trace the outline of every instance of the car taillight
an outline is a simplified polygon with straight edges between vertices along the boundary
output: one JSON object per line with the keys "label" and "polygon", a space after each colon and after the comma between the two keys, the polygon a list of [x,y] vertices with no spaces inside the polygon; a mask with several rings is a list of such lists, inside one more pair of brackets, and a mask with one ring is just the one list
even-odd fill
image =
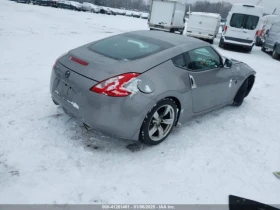
{"label": "car taillight", "polygon": [[225,26],[224,31],[227,32],[228,26]]}
{"label": "car taillight", "polygon": [[264,29],[262,29],[260,33],[260,37],[262,37],[264,32]]}
{"label": "car taillight", "polygon": [[259,32],[259,30],[257,30],[255,35],[258,36]]}
{"label": "car taillight", "polygon": [[126,74],[119,75],[105,80],[93,86],[90,90],[91,91],[101,94],[113,97],[124,97],[130,95],[133,91],[134,85],[131,85],[135,79],[137,77],[141,74],[137,73],[124,73]]}
{"label": "car taillight", "polygon": [[87,66],[89,64],[85,61],[72,56],[71,55],[69,59],[75,62],[84,66]]}

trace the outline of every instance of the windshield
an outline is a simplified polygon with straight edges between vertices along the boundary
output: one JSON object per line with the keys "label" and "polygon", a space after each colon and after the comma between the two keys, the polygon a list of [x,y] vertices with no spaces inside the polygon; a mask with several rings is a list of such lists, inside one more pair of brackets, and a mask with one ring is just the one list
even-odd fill
{"label": "windshield", "polygon": [[231,28],[232,27],[244,29],[252,30],[256,29],[257,26],[259,21],[259,17],[257,16],[244,14],[234,13],[232,16],[230,23]]}
{"label": "windshield", "polygon": [[172,46],[172,45],[166,42],[151,38],[133,34],[123,34],[125,35],[120,35],[107,38],[97,42],[90,47],[91,50],[99,54],[118,60],[126,60],[124,61],[139,59],[158,52],[168,48]]}

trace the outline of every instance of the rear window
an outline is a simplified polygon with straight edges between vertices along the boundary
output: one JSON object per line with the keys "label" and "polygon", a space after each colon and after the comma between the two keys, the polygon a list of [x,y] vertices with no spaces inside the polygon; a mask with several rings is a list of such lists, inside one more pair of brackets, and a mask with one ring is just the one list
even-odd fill
{"label": "rear window", "polygon": [[133,34],[122,34],[124,35],[119,35],[107,38],[97,42],[90,46],[90,50],[91,50],[97,53],[113,59],[126,61],[133,60],[145,57],[149,55],[154,54],[161,51],[173,46],[172,44],[152,38]]}
{"label": "rear window", "polygon": [[243,14],[238,13],[234,13],[232,16],[230,23],[230,26],[233,27],[243,29],[253,30],[256,29],[257,26],[259,21],[259,17],[258,16]]}

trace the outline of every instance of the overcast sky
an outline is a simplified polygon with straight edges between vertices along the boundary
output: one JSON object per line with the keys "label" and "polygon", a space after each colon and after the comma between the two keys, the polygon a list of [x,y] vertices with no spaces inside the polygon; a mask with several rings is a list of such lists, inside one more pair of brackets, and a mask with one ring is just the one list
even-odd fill
{"label": "overcast sky", "polygon": [[[280,14],[280,0],[262,0],[262,1],[259,5],[264,7],[265,8],[265,12],[270,13],[272,13],[275,8],[277,8],[276,14]],[[258,0],[224,0],[232,3],[242,3],[251,4],[255,4],[260,1]],[[197,0],[185,0],[185,2],[192,3],[196,1]],[[222,0],[209,0],[207,1],[213,2],[222,1]]]}

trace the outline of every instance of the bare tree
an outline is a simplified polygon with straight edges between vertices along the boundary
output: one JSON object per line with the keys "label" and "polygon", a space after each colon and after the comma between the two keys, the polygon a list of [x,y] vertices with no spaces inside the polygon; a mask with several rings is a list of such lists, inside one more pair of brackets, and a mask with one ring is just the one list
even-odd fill
{"label": "bare tree", "polygon": [[[96,4],[96,5],[105,6],[116,8],[125,8],[130,10],[149,11],[150,5],[152,1],[152,0],[145,1],[143,0],[76,0],[83,3],[84,1]],[[208,1],[204,1],[202,0],[200,1],[196,1],[195,3],[191,4],[186,4],[187,9],[188,11],[189,6],[191,7],[191,11],[204,12],[219,13],[225,19],[232,6],[232,4],[223,1],[221,2],[214,2],[212,3]]]}
{"label": "bare tree", "polygon": [[228,14],[228,13],[231,9],[232,8],[232,4],[231,3],[222,1],[223,2],[213,2],[213,3],[206,1],[198,1],[191,5],[191,11],[202,12],[217,13],[221,15],[221,17],[226,18]]}

